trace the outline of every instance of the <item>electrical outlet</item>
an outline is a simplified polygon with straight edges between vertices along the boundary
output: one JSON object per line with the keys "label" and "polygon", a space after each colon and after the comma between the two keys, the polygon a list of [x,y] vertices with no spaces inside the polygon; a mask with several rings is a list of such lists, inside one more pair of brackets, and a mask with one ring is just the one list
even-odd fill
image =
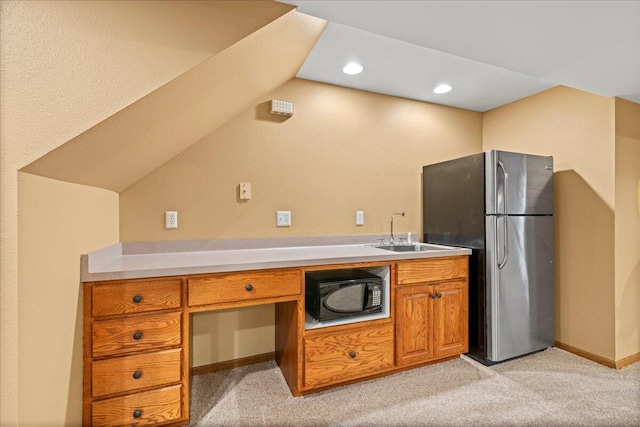
{"label": "electrical outlet", "polygon": [[277,226],[291,226],[291,211],[277,211]]}
{"label": "electrical outlet", "polygon": [[178,227],[178,215],[176,211],[166,211],[165,214],[165,228],[170,229],[174,229]]}
{"label": "electrical outlet", "polygon": [[364,225],[364,212],[362,211],[356,211],[356,225]]}

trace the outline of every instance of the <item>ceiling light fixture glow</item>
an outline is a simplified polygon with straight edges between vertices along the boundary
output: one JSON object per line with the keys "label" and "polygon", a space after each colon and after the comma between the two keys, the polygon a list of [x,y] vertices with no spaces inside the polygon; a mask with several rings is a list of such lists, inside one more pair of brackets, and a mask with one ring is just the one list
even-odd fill
{"label": "ceiling light fixture glow", "polygon": [[363,71],[363,66],[357,63],[349,63],[343,68],[343,72],[346,74],[353,75],[358,74]]}
{"label": "ceiling light fixture glow", "polygon": [[439,84],[433,91],[434,93],[439,94],[443,94],[449,92],[453,89],[453,86],[446,84]]}

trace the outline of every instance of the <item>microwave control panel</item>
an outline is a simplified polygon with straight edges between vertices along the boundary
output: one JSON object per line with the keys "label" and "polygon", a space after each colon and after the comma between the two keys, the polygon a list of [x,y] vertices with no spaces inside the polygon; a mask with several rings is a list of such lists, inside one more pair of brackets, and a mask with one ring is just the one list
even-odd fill
{"label": "microwave control panel", "polygon": [[382,305],[381,304],[381,294],[382,292],[380,287],[376,287],[373,291],[373,298],[372,304],[374,307]]}

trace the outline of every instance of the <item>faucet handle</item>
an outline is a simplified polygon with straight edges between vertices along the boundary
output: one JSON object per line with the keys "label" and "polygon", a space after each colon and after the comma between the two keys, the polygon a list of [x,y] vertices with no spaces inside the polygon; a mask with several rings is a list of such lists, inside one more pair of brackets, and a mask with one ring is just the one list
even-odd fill
{"label": "faucet handle", "polygon": [[400,244],[401,245],[405,245],[406,238],[399,238]]}
{"label": "faucet handle", "polygon": [[378,242],[378,246],[384,246],[384,238],[379,238],[377,239],[379,243]]}

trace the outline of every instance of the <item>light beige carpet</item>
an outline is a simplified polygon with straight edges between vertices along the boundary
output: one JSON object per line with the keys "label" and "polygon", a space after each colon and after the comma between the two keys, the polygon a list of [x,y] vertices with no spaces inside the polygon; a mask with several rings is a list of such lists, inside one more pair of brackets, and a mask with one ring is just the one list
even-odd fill
{"label": "light beige carpet", "polygon": [[195,377],[192,383],[191,426],[455,426],[640,426],[640,362],[616,371],[556,348],[490,367],[482,365],[466,357],[389,376],[298,398],[292,396],[275,362],[262,363]]}

